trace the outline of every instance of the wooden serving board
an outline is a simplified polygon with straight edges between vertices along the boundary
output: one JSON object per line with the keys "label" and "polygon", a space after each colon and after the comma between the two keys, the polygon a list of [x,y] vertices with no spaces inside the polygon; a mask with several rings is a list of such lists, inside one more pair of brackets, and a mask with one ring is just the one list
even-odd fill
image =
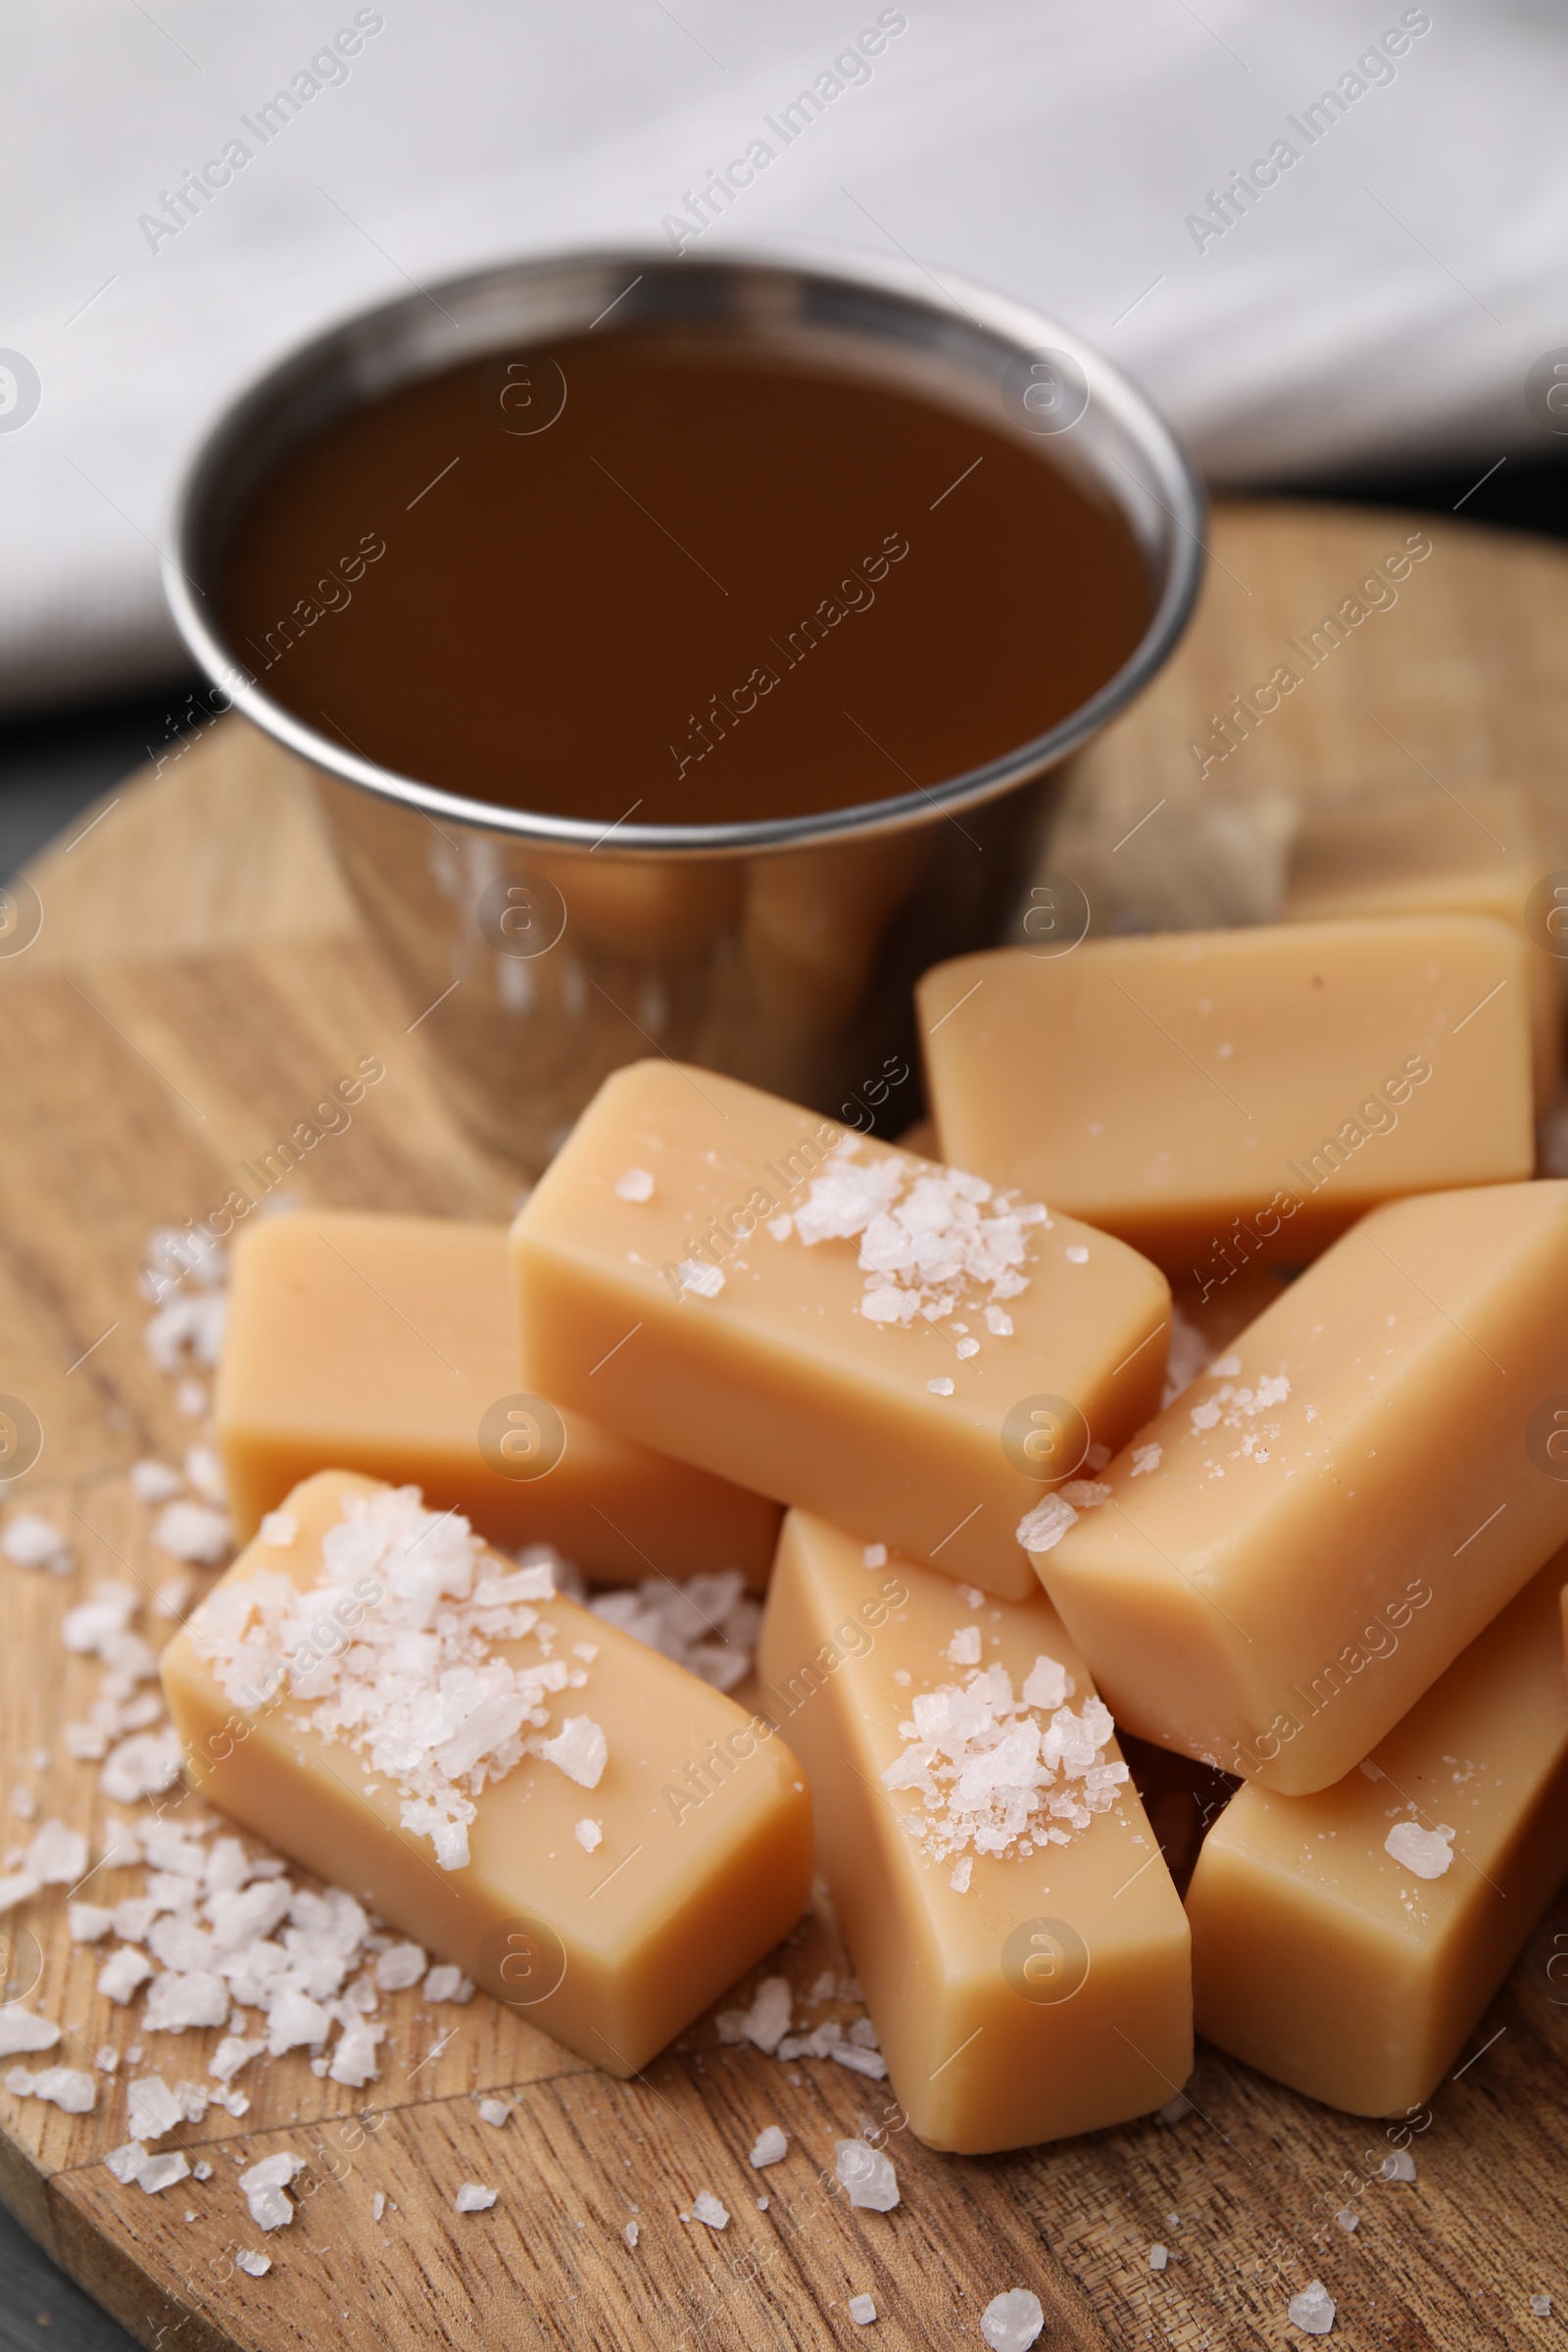
{"label": "wooden serving board", "polygon": [[[1186,2115],[985,2162],[935,2156],[891,2124],[903,2201],[891,2216],[855,2212],[830,2191],[834,2138],[892,2109],[889,2092],[824,2060],[788,2065],[720,2043],[709,2019],[632,2083],[611,2082],[486,1998],[431,2014],[414,1991],[387,1997],[381,2082],[359,2094],[314,2077],[303,2053],[251,2065],[242,2124],[218,2111],[166,2144],[206,2151],[214,2177],[153,2196],[114,2180],[101,2159],[125,2138],[124,2073],[200,2078],[215,2035],[154,2036],[94,1993],[98,1954],[69,1945],[58,1894],[21,1912],[43,1945],[37,2007],[69,2028],[58,2060],[84,2065],[101,2042],[147,2046],[81,2119],[0,2091],[0,2193],[55,2257],[147,2344],[186,2352],[317,2346],[825,2347],[858,2339],[847,2300],[872,2294],[878,2347],[980,2345],[979,2313],[1004,2288],[1029,2283],[1047,2308],[1045,2345],[1237,2352],[1300,2343],[1285,2305],[1313,2277],[1338,2300],[1337,2344],[1453,2351],[1545,2343],[1560,2322],[1531,2317],[1532,2294],[1568,2309],[1568,1914],[1545,1920],[1415,2139],[1415,2185],[1378,2180],[1389,2132],[1298,2098],[1203,2048]],[[61,1758],[60,1726],[83,1710],[94,1675],[59,1643],[63,1610],[99,1577],[166,1578],[123,1472],[142,1453],[175,1459],[197,1432],[144,1353],[134,1278],[148,1228],[198,1215],[362,1054],[379,1054],[388,1077],[302,1166],[295,1189],[315,1201],[502,1218],[515,1182],[458,1133],[332,868],[302,770],[233,719],[120,790],[91,828],[33,868],[45,923],[28,953],[0,962],[0,1391],[24,1397],[45,1428],[43,1458],[13,1495],[54,1516],[77,1540],[77,1572],[59,1580],[0,1563],[0,1789],[34,1788],[41,1812],[93,1828],[98,1767]],[[1556,683],[1568,619],[1568,555],[1519,538],[1366,512],[1273,505],[1221,510],[1201,613],[1170,670],[1084,763],[1100,806],[1167,827],[1220,792],[1245,822],[1277,792],[1405,779],[1419,766],[1449,791],[1493,775],[1536,785],[1561,856],[1568,710]],[[1433,552],[1201,786],[1188,744],[1413,529],[1428,528]],[[231,2269],[235,2247],[255,2243],[234,2169],[283,2147],[307,2159],[317,2189],[265,2244],[273,2268],[260,2280]],[[845,1959],[824,1901],[774,1960],[800,1990]],[[786,2162],[757,2176],[747,2151],[770,2121],[791,2136]],[[734,2216],[721,2236],[678,2219],[706,2186]],[[460,2218],[451,2200],[466,2176],[498,2185],[493,2212]],[[502,2132],[477,2119],[475,2093],[498,2088],[516,2103]],[[1151,2273],[1152,2241],[1175,2259]]]}

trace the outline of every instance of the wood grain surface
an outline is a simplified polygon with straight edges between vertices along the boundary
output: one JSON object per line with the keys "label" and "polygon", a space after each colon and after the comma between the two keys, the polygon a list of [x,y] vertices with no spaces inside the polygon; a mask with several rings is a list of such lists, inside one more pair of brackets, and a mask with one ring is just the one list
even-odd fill
{"label": "wood grain surface", "polygon": [[[57,2259],[147,2344],[192,2352],[317,2346],[678,2347],[974,2346],[991,2296],[1028,2283],[1046,2306],[1045,2346],[1243,2352],[1302,2342],[1285,2305],[1314,2277],[1337,2298],[1336,2343],[1408,2352],[1548,2344],[1562,2321],[1531,2316],[1533,2294],[1568,2313],[1568,1912],[1548,1917],[1414,2135],[1415,2183],[1379,2179],[1393,2131],[1320,2109],[1203,2048],[1184,2116],[984,2162],[936,2156],[912,2140],[888,2090],[824,2060],[782,2063],[722,2044],[710,2018],[633,2082],[611,2082],[486,1998],[432,2012],[416,1990],[385,1996],[381,2081],[358,2094],[315,2076],[302,2053],[252,2062],[242,2122],[216,2109],[161,2145],[206,2151],[214,2176],[156,2196],[115,2181],[101,2159],[126,2137],[122,2072],[85,2118],[0,2092],[0,2193]],[[140,1454],[175,1458],[199,1432],[146,1357],[135,1277],[148,1228],[203,1215],[339,1073],[373,1053],[388,1074],[293,1180],[305,1200],[496,1218],[510,1212],[515,1180],[459,1133],[330,863],[303,770],[231,718],[156,774],[130,780],[31,870],[45,919],[33,947],[0,965],[0,1391],[25,1398],[45,1428],[43,1458],[9,1496],[71,1530],[79,1561],[63,1580],[0,1563],[0,1795],[24,1783],[52,1814],[91,1831],[101,1810],[96,1766],[64,1757],[60,1727],[85,1707],[95,1671],[60,1644],[63,1611],[105,1575],[158,1586],[171,1572],[124,1474]],[[1568,556],[1504,535],[1363,512],[1252,505],[1220,511],[1200,615],[1169,672],[1082,762],[1060,840],[1104,863],[1115,827],[1144,817],[1154,847],[1122,889],[1151,892],[1196,833],[1222,868],[1236,839],[1271,841],[1270,798],[1401,780],[1418,768],[1441,790],[1503,776],[1537,791],[1556,858],[1568,843],[1568,713],[1555,681],[1568,615]],[[58,1892],[17,1913],[43,1948],[36,2007],[66,2027],[61,2063],[144,2041],[143,2070],[200,2079],[216,2034],[154,2035],[94,1992],[98,1956],[68,1941]],[[1414,528],[1430,531],[1432,555],[1201,781],[1190,742]],[[264,2240],[273,2268],[259,2280],[233,2269],[236,2247],[256,2243],[234,2172],[280,2147],[304,2157],[295,2224]],[[888,2132],[903,2200],[889,2216],[852,2210],[832,2188],[833,2143],[869,2121]],[[768,1968],[784,1969],[811,2024],[834,2012],[804,1997],[822,1967],[849,1972],[825,1895]],[[767,2122],[790,2134],[785,2162],[754,2174],[747,2151]],[[465,2177],[498,2186],[493,2211],[460,2217],[451,2200]],[[706,2187],[733,2216],[722,2234],[679,2218]],[[514,2102],[504,2130],[479,2120],[475,2095],[495,2088]],[[874,2298],[874,2330],[848,2318],[856,2293]]]}

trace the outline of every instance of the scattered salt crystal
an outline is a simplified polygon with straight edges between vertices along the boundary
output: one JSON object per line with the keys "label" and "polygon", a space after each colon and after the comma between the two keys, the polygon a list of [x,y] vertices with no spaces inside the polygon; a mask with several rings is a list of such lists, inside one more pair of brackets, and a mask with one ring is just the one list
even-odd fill
{"label": "scattered salt crystal", "polygon": [[343,2028],[326,2071],[328,2079],[348,2086],[359,2088],[377,2079],[379,2071],[375,2053],[387,2028],[364,2018],[354,2019]]}
{"label": "scattered salt crystal", "polygon": [[1216,1358],[1209,1363],[1207,1370],[1210,1375],[1224,1379],[1232,1379],[1241,1374],[1243,1361],[1238,1353],[1231,1353]]}
{"label": "scattered salt crystal", "polygon": [[376,2190],[371,2197],[372,2221],[378,2222],[382,2219],[386,2204],[386,2197],[384,2191]]}
{"label": "scattered salt crystal", "polygon": [[629,2249],[635,2250],[638,2243],[640,2231],[638,2222],[633,2220],[626,2224],[622,2232],[624,2241]]}
{"label": "scattered salt crystal", "polygon": [[496,2204],[498,2192],[493,2188],[469,2181],[464,2181],[459,2187],[454,2202],[457,2211],[465,2214],[487,2210]]}
{"label": "scattered salt crystal", "polygon": [[874,2302],[870,2295],[861,2293],[850,2298],[847,2308],[851,2320],[858,2326],[867,2326],[874,2323],[878,2316]]}
{"label": "scattered salt crystal", "polygon": [[1042,1653],[1037,1655],[1023,1686],[1021,1695],[1027,1705],[1044,1710],[1054,1710],[1075,1693],[1075,1683],[1059,1662]]}
{"label": "scattered salt crystal", "polygon": [[946,1653],[949,1663],[960,1666],[975,1666],[979,1664],[981,1653],[981,1635],[979,1627],[971,1625],[957,1629],[951,1639]]}
{"label": "scattered salt crystal", "polygon": [[153,1529],[153,1543],[175,1558],[196,1564],[213,1565],[222,1559],[232,1544],[232,1526],[226,1514],[204,1503],[181,1500],[166,1504]]}
{"label": "scattered salt crystal", "polygon": [[294,1514],[284,1510],[273,1510],[264,1515],[260,1528],[260,1538],[269,1547],[287,1548],[295,1543],[298,1533],[298,1521]]}
{"label": "scattered salt crystal", "polygon": [[715,2196],[705,2189],[699,2191],[693,2202],[692,2217],[717,2232],[727,2228],[730,2217],[727,2211]]}
{"label": "scattered salt crystal", "polygon": [[223,1979],[209,1971],[168,1971],[155,1978],[146,1996],[143,2019],[149,2030],[174,2032],[223,2025],[229,2006],[228,1988]]}
{"label": "scattered salt crystal", "polygon": [[1347,2232],[1353,2232],[1359,2226],[1359,2217],[1348,2207],[1340,2210],[1335,2217],[1339,2226]]}
{"label": "scattered salt crystal", "polygon": [[862,1552],[862,1563],[867,1570],[879,1568],[886,1564],[888,1556],[887,1544],[878,1543],[864,1545]]}
{"label": "scattered salt crystal", "polygon": [[175,1391],[175,1408],[183,1417],[197,1419],[206,1413],[208,1401],[207,1392],[203,1383],[195,1378],[187,1377],[180,1380]]}
{"label": "scattered salt crystal", "polygon": [[176,2150],[145,2158],[135,2176],[137,2183],[148,2194],[158,2193],[181,2180],[189,2178],[191,2168],[185,2154]]}
{"label": "scattered salt crystal", "polygon": [[1110,1486],[1094,1480],[1074,1479],[1066,1482],[1059,1491],[1061,1498],[1076,1509],[1097,1508],[1110,1497]]}
{"label": "scattered salt crystal", "polygon": [[179,1739],[172,1726],[161,1730],[135,1733],[111,1748],[98,1777],[101,1789],[113,1802],[131,1804],[144,1795],[160,1792],[178,1779],[181,1761]]}
{"label": "scattered salt crystal", "polygon": [[1059,1494],[1050,1494],[1021,1520],[1016,1530],[1016,1541],[1026,1551],[1037,1552],[1054,1548],[1070,1527],[1076,1523],[1078,1514]]}
{"label": "scattered salt crystal", "polygon": [[110,1957],[99,1971],[96,1983],[99,1991],[121,2006],[128,2002],[142,1984],[154,1974],[153,1965],[145,1953],[134,1945],[122,1944]]}
{"label": "scattered salt crystal", "polygon": [[192,2168],[191,2177],[198,2181],[205,2181],[211,2179],[213,2174],[213,2165],[208,2159],[199,2159]]}
{"label": "scattered salt crystal", "polygon": [[941,1376],[927,1381],[926,1386],[929,1392],[940,1396],[951,1396],[955,1392],[955,1382],[951,1377]]}
{"label": "scattered salt crystal", "polygon": [[0,2007],[0,2057],[46,2050],[57,2046],[61,2036],[60,2026],[15,2006]]}
{"label": "scattered salt crystal", "polygon": [[653,1174],[643,1167],[630,1167],[616,1181],[613,1189],[618,1198],[628,1202],[638,1203],[645,1202],[652,1198],[655,1188]]}
{"label": "scattered salt crystal", "polygon": [[221,1505],[227,1501],[227,1483],[220,1456],[212,1446],[199,1444],[187,1448],[184,1458],[184,1473],[186,1481],[203,1499],[215,1505]]}
{"label": "scattered salt crystal", "polygon": [[20,2067],[11,2069],[4,2079],[4,2087],[15,2096],[32,2096],[53,2104],[65,2112],[74,2114],[90,2112],[95,2104],[96,2088],[89,2073],[56,2065],[31,2073]]}
{"label": "scattered salt crystal", "polygon": [[961,1893],[968,1891],[971,1881],[973,1857],[965,1854],[955,1866],[949,1882],[952,1890]]}
{"label": "scattered salt crystal", "polygon": [[603,1840],[602,1824],[586,1817],[577,1822],[573,1834],[586,1852],[592,1854]]}
{"label": "scattered salt crystal", "polygon": [[513,2111],[511,2102],[495,2097],[484,2097],[477,2102],[477,2111],[482,2121],[494,2128],[502,2128],[507,2124]]}
{"label": "scattered salt crystal", "polygon": [[15,1872],[0,1877],[0,1914],[7,1912],[17,1905],[28,1900],[40,1890],[40,1883],[32,1874],[25,1872]]}
{"label": "scattered salt crystal", "polygon": [[80,1879],[86,1871],[89,1850],[87,1838],[58,1819],[51,1819],[43,1824],[28,1844],[24,1857],[24,1866],[43,1885],[72,1885]]}
{"label": "scattered salt crystal", "polygon": [[18,1787],[11,1794],[10,1807],[13,1814],[18,1820],[30,1821],[35,1817],[37,1806],[36,1796],[32,1790],[24,1787]]}
{"label": "scattered salt crystal", "polygon": [[1162,1445],[1156,1441],[1133,1448],[1132,1458],[1133,1462],[1132,1476],[1152,1474],[1159,1468],[1162,1457]]}
{"label": "scattered salt crystal", "polygon": [[988,1330],[995,1336],[1000,1337],[1011,1336],[1014,1328],[1011,1316],[999,1306],[992,1304],[985,1308],[985,1318]]}
{"label": "scattered salt crystal", "polygon": [[705,1298],[716,1298],[724,1288],[726,1279],[720,1268],[698,1260],[688,1259],[680,1262],[677,1270],[681,1292],[690,1291]]}
{"label": "scattered salt crystal", "polygon": [[274,2000],[269,2013],[268,2052],[275,2058],[296,2047],[321,2048],[332,2025],[331,2013],[301,1990],[289,1989]]}
{"label": "scattered salt crystal", "polygon": [[122,2184],[130,2184],[135,2180],[150,2152],[138,2142],[131,2141],[110,2152],[104,2160],[112,2176]]}
{"label": "scattered salt crystal", "polygon": [[162,2078],[154,2076],[133,2081],[127,2086],[128,2122],[132,2139],[145,2142],[163,2137],[184,2119],[181,2103]]}
{"label": "scattered salt crystal", "polygon": [[967,1360],[977,1355],[980,1350],[980,1343],[972,1337],[965,1336],[956,1343],[956,1353],[962,1360]]}
{"label": "scattered salt crystal", "polygon": [[380,1989],[388,1991],[405,1989],[419,1982],[429,1965],[424,1947],[413,1941],[401,1941],[377,1956],[374,1968],[375,1983]]}
{"label": "scattered salt crystal", "polygon": [[778,2125],[769,2125],[760,2132],[751,2152],[750,2161],[754,2168],[761,2169],[780,2162],[787,2152],[787,2136]]}
{"label": "scattered salt crystal", "polygon": [[1290,2320],[1304,2332],[1313,2335],[1327,2334],[1333,2328],[1336,2313],[1336,2304],[1320,2280],[1312,2279],[1306,2288],[1290,2299],[1287,2309]]}
{"label": "scattered salt crystal", "polygon": [[152,1459],[142,1459],[130,1466],[129,1478],[133,1492],[142,1502],[151,1505],[166,1501],[178,1494],[182,1483],[180,1473],[171,1466]]}
{"label": "scattered salt crystal", "polygon": [[750,2010],[744,2013],[741,2030],[744,2037],[768,2054],[776,2053],[779,2043],[789,2030],[792,2011],[792,1992],[788,1980],[780,1975],[762,1979],[757,1989]]}
{"label": "scattered salt crystal", "polygon": [[168,1621],[180,1620],[187,1611],[195,1586],[194,1580],[188,1573],[180,1572],[161,1583],[153,1594],[153,1606],[155,1614]]}
{"label": "scattered salt crystal", "polygon": [[1064,1255],[1068,1262],[1081,1265],[1089,1262],[1090,1252],[1086,1246],[1074,1245],[1065,1247]]}
{"label": "scattered salt crystal", "polygon": [[112,2075],[118,2072],[120,2060],[119,2053],[112,2044],[106,2044],[100,2046],[95,2054],[94,2063],[98,2070]]}
{"label": "scattered salt crystal", "polygon": [[1149,2255],[1149,2269],[1153,2272],[1161,2272],[1166,2269],[1169,2257],[1167,2248],[1161,2243],[1151,2244]]}
{"label": "scattered salt crystal", "polygon": [[72,1544],[64,1534],[38,1513],[21,1510],[10,1518],[0,1539],[0,1552],[19,1566],[45,1569],[54,1574],[67,1574],[74,1564],[74,1556]]}
{"label": "scattered salt crystal", "polygon": [[1538,2318],[1547,2318],[1551,2315],[1552,2304],[1550,2296],[1545,2294],[1537,2294],[1530,2297],[1530,2308],[1532,2315]]}
{"label": "scattered salt crystal", "polygon": [[607,1741],[602,1728],[587,1715],[566,1718],[558,1736],[536,1742],[536,1751],[578,1785],[591,1790],[597,1786],[603,1774],[608,1757]]}
{"label": "scattered salt crystal", "polygon": [[871,2148],[862,2138],[839,2140],[836,2144],[835,2176],[854,2207],[884,2212],[890,2210],[900,2202],[896,2172],[891,2160],[883,2151]]}
{"label": "scattered salt crystal", "polygon": [[455,1964],[441,1963],[431,1968],[424,1980],[423,1992],[426,2001],[465,2004],[473,1997],[475,1986]]}
{"label": "scattered salt crystal", "polygon": [[1029,2352],[1044,2328],[1044,2312],[1039,2299],[1030,2289],[1014,2288],[997,2296],[988,2304],[980,2322],[981,2333],[991,2352]]}
{"label": "scattered salt crystal", "polygon": [[1451,1826],[1442,1825],[1432,1831],[1423,1830],[1414,1820],[1399,1821],[1391,1829],[1385,1840],[1385,1849],[1392,1858],[1422,1880],[1436,1880],[1446,1874],[1453,1859],[1451,1841],[1455,1834]]}
{"label": "scattered salt crystal", "polygon": [[1413,2182],[1417,2177],[1415,2160],[1407,2149],[1394,2151],[1384,2157],[1380,2169],[1381,2179],[1392,2181]]}
{"label": "scattered salt crystal", "polygon": [[242,2249],[236,2253],[235,2260],[238,2267],[254,2278],[262,2278],[271,2269],[271,2263],[270,2258],[254,2250]]}

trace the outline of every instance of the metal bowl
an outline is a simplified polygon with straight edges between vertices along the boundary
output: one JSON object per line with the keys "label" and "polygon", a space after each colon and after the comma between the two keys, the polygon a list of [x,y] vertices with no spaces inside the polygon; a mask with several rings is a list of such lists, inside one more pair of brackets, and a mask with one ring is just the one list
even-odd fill
{"label": "metal bowl", "polygon": [[[228,409],[200,451],[180,491],[164,570],[167,596],[181,636],[223,699],[310,764],[349,881],[468,1124],[525,1167],[539,1167],[609,1068],[650,1050],[724,1069],[841,1114],[882,1071],[912,1060],[908,984],[927,963],[1001,937],[1029,870],[1050,798],[1040,782],[1124,708],[1166,660],[1192,612],[1202,564],[1203,492],[1172,431],[1122,373],[1063,325],[1014,301],[956,281],[950,302],[914,267],[822,255],[699,259],[629,249],[519,262],[463,277],[348,320],[285,360]],[[485,803],[387,769],[285,709],[261,686],[219,621],[217,597],[235,524],[257,489],[296,447],[368,401],[470,359],[583,331],[597,320],[606,334],[679,323],[821,357],[1025,435],[1054,432],[1052,459],[1115,505],[1141,548],[1152,590],[1145,633],[1116,673],[1066,718],[987,763],[900,797],[806,816],[701,825],[619,823],[609,855],[602,822]],[[873,1116],[895,1129],[915,1112],[918,1083],[906,1078]]]}

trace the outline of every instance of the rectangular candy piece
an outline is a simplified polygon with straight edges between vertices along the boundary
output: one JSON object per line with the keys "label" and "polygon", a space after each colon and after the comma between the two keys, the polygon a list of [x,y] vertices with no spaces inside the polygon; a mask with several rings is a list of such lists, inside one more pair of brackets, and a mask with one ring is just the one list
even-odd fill
{"label": "rectangular candy piece", "polygon": [[804,1762],[815,1803],[820,1860],[897,2093],[917,2135],[939,2149],[975,2155],[1058,2138],[1126,2120],[1167,2104],[1193,2067],[1189,1932],[1180,1901],[1085,1668],[1049,1601],[980,1601],[899,1556],[868,1564],[863,1544],[802,1511],[786,1517],[760,1645],[760,1701]]}
{"label": "rectangular candy piece", "polygon": [[[1533,899],[1548,868],[1530,796],[1518,787],[1497,783],[1466,783],[1456,796],[1444,791],[1392,794],[1310,810],[1294,842],[1281,919],[1291,921],[1438,913],[1484,913],[1507,922],[1529,938]],[[1536,1097],[1543,1103],[1554,1092],[1560,1058],[1562,1011],[1561,983],[1568,965],[1534,940],[1526,956]],[[1559,909],[1544,892],[1536,918],[1541,929]],[[1561,904],[1562,950],[1568,955],[1568,901]]]}
{"label": "rectangular candy piece", "polygon": [[1013,1532],[1024,1510],[1145,1419],[1159,1396],[1169,1321],[1164,1278],[1122,1244],[876,1141],[725,1077],[661,1060],[631,1065],[607,1079],[514,1225],[525,1385],[594,1416],[627,1436],[937,1564],[944,1573],[1018,1598],[1034,1588]]}
{"label": "rectangular candy piece", "polygon": [[1425,1197],[1376,1210],[1305,1272],[1104,1470],[1102,1502],[1068,1525],[1064,1503],[1034,1556],[1042,1578],[1126,1729],[1294,1795],[1328,1787],[1373,1747],[1568,1535],[1568,1181],[1543,1181]]}
{"label": "rectangular candy piece", "polygon": [[1198,2030],[1223,2048],[1306,2095],[1361,2115],[1404,2113],[1429,2097],[1450,2067],[1568,1869],[1568,1703],[1561,1653],[1560,1593],[1568,1558],[1558,1555],[1484,1632],[1359,1766],[1317,1795],[1288,1796],[1254,1786],[1238,1791],[1206,1836],[1188,1893]]}
{"label": "rectangular candy piece", "polygon": [[561,2041],[613,2074],[629,2077],[789,1931],[808,1902],[812,1869],[811,1806],[799,1767],[783,1741],[695,1676],[550,1590],[549,1567],[521,1568],[479,1544],[460,1517],[422,1509],[415,1493],[329,1471],[300,1486],[162,1654],[161,1674],[191,1784],[217,1807],[452,1963]]}
{"label": "rectangular candy piece", "polygon": [[1527,946],[1517,929],[1484,916],[1445,915],[1089,941],[1054,958],[1010,948],[938,965],[918,986],[931,1099],[945,1154],[1123,1238],[1175,1273],[1216,1276],[1237,1253],[1299,1265],[1374,1203],[1410,1194],[1527,1177],[1535,1166]]}
{"label": "rectangular candy piece", "polygon": [[458,1507],[486,1538],[509,1546],[547,1542],[570,1558],[592,1582],[634,1583],[654,1571],[677,1579],[735,1566],[755,1592],[764,1587],[780,1521],[777,1504],[520,1392],[514,1295],[505,1228],[439,1218],[311,1209],[246,1227],[235,1244],[227,1324],[216,1396],[217,1428],[237,1534],[243,1543],[298,1481],[328,1466],[419,1486],[434,1508]]}

